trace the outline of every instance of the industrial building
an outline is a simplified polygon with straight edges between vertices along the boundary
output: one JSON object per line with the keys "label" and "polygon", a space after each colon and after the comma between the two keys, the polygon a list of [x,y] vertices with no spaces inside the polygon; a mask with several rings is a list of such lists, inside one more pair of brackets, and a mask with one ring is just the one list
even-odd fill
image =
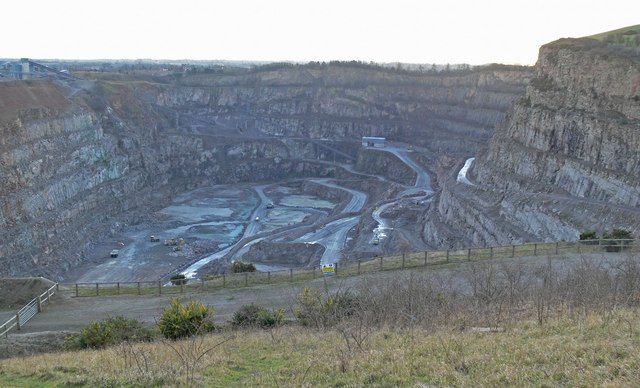
{"label": "industrial building", "polygon": [[386,143],[386,138],[382,137],[362,137],[362,145],[363,147],[367,147],[384,148]]}
{"label": "industrial building", "polygon": [[8,61],[0,64],[0,79],[18,79],[23,80],[27,79],[49,77],[47,78],[68,79],[74,79],[76,78],[64,70],[59,70],[51,66],[36,62],[33,61],[28,58],[22,58],[18,61]]}

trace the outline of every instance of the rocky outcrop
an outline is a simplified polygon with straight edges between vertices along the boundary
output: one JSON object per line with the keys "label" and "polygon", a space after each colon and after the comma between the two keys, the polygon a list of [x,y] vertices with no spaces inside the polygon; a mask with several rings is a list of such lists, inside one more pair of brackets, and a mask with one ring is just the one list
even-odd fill
{"label": "rocky outcrop", "polygon": [[533,78],[524,96],[515,103],[503,124],[499,125],[493,136],[488,151],[478,157],[471,174],[476,187],[452,182],[452,169],[437,203],[437,210],[425,229],[425,234],[430,235],[434,242],[454,244],[446,227],[455,229],[473,243],[480,245],[526,240],[541,240],[576,239],[581,230],[602,230],[620,227],[640,231],[640,101],[640,55],[632,49],[604,44],[592,39],[564,39],[542,46]]}
{"label": "rocky outcrop", "polygon": [[386,177],[395,182],[407,185],[411,185],[415,182],[416,176],[415,172],[392,153],[370,149],[366,149],[360,152],[355,166],[357,170],[362,172]]}
{"label": "rocky outcrop", "polygon": [[588,39],[578,40],[563,40],[546,45],[541,48],[535,76],[524,97],[516,103],[505,124],[495,135],[488,153],[481,160],[477,171],[479,182],[499,187],[538,190],[543,187],[562,191],[570,195],[636,207],[640,202],[640,138],[638,132],[640,125],[640,59],[627,51]]}

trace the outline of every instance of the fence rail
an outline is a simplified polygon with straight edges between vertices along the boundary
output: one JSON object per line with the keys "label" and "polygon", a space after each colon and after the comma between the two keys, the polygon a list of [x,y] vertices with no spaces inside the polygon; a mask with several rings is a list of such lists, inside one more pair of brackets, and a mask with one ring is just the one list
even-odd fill
{"label": "fence rail", "polygon": [[6,338],[11,330],[20,331],[34,316],[43,311],[43,308],[46,303],[51,303],[51,298],[58,290],[59,285],[57,283],[44,292],[33,299],[23,307],[12,317],[0,326],[0,338],[4,336]]}
{"label": "fence rail", "polygon": [[[605,252],[619,252],[630,248],[634,241],[630,239],[603,239],[601,240],[586,240],[573,242],[534,243],[500,246],[415,252],[367,259],[343,261],[336,265],[336,276],[349,276],[382,271],[449,265],[456,263],[495,259],[501,259],[543,256],[555,256],[567,254],[581,254]],[[82,283],[60,284],[60,291],[68,292],[77,297],[90,296],[109,296],[125,294],[134,295],[152,295],[179,294],[188,291],[211,291],[223,288],[234,288],[250,286],[311,280],[322,276],[320,266],[306,269],[293,269],[277,271],[211,275],[200,279],[189,280],[186,284],[176,284],[167,286],[167,280],[99,283]]]}

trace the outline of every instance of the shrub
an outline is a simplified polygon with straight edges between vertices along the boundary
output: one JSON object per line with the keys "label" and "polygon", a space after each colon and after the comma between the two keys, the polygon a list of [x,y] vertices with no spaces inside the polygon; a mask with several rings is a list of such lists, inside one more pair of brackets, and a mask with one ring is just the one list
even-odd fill
{"label": "shrub", "polygon": [[261,306],[251,304],[249,305],[243,305],[239,310],[235,312],[232,321],[233,326],[252,327],[261,327],[265,328],[280,325],[284,322],[284,310],[282,309],[271,311]]}
{"label": "shrub", "polygon": [[187,283],[187,280],[185,275],[183,274],[176,274],[170,278],[171,283],[174,285],[182,285]]}
{"label": "shrub", "polygon": [[295,315],[299,322],[305,326],[326,327],[334,325],[343,319],[353,315],[354,311],[359,308],[360,301],[354,295],[347,291],[337,291],[332,295],[314,291],[309,288],[304,288],[298,297],[298,302],[299,308],[295,310]]}
{"label": "shrub", "polygon": [[197,301],[191,301],[184,305],[177,299],[173,299],[169,307],[164,310],[158,323],[159,332],[166,338],[171,339],[176,339],[188,337],[196,334],[210,331],[214,329],[213,318],[214,311],[213,308],[206,306],[202,303]]}
{"label": "shrub", "polygon": [[580,234],[579,239],[582,240],[592,240],[597,239],[597,235],[595,231],[585,231],[581,233]]}
{"label": "shrub", "polygon": [[232,273],[234,273],[255,272],[256,268],[254,264],[252,263],[245,263],[238,261],[237,261],[232,264],[231,269]]}
{"label": "shrub", "polygon": [[97,322],[92,322],[81,330],[79,334],[69,337],[66,342],[66,347],[71,349],[100,348],[118,344],[127,341],[149,341],[153,339],[154,335],[153,331],[142,326],[140,322],[134,319],[130,319],[120,316],[110,318]]}

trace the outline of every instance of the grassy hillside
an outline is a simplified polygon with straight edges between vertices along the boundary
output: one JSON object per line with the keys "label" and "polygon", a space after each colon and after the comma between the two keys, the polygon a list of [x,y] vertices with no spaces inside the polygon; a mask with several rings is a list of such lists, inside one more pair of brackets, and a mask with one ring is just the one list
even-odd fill
{"label": "grassy hillside", "polygon": [[601,33],[587,37],[608,43],[619,44],[631,47],[640,47],[640,25],[636,25],[627,27],[606,32]]}
{"label": "grassy hillside", "polygon": [[[640,380],[640,354],[636,351],[640,343],[640,323],[636,311],[618,310],[610,314],[591,314],[580,318],[559,320],[541,325],[527,321],[502,327],[503,332],[479,332],[470,328],[429,330],[421,329],[377,329],[360,335],[364,339],[361,344],[354,340],[359,334],[347,335],[338,328],[324,331],[287,326],[267,331],[256,330],[210,335],[201,341],[159,342],[149,344],[123,345],[108,349],[43,355],[21,359],[11,359],[0,362],[0,386],[12,386],[179,385],[186,382],[185,368],[192,368],[193,384],[211,386],[279,386],[284,385],[357,386],[369,384],[391,386],[430,385],[569,385],[574,386],[631,385]],[[198,361],[194,361],[201,351],[227,340]]]}

